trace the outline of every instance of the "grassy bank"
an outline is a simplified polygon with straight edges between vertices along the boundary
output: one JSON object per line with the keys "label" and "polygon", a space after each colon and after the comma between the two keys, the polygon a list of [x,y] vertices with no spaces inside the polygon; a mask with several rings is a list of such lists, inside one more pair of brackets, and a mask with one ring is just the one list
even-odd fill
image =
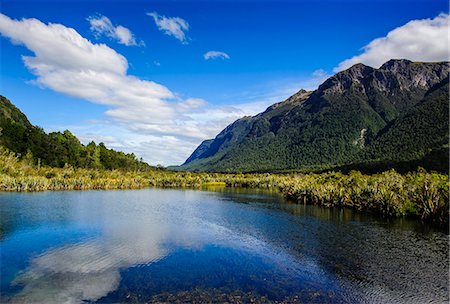
{"label": "grassy bank", "polygon": [[405,174],[399,174],[393,170],[373,175],[365,175],[355,171],[345,174],[331,172],[318,174],[231,174],[176,172],[161,170],[131,171],[82,169],[67,166],[63,168],[55,168],[36,166],[26,159],[20,160],[12,153],[2,150],[0,154],[0,191],[30,191],[108,189],[135,189],[147,187],[190,187],[199,188],[205,185],[225,185],[229,187],[263,188],[278,189],[287,197],[297,202],[332,207],[348,207],[363,211],[369,211],[388,217],[410,216],[447,225],[449,214],[449,177],[445,175],[421,171]]}

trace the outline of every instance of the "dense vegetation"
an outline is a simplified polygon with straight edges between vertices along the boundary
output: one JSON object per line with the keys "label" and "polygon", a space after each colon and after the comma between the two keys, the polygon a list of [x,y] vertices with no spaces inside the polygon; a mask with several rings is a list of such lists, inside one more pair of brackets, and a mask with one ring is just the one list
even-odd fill
{"label": "dense vegetation", "polygon": [[41,128],[34,126],[28,121],[27,117],[6,98],[0,95],[0,144],[8,149],[25,157],[32,159],[35,164],[47,165],[53,167],[63,167],[67,164],[74,167],[84,168],[107,169],[149,169],[149,165],[142,161],[137,159],[134,154],[127,154],[106,148],[103,143],[97,144],[91,142],[85,146],[69,131],[59,132],[54,132],[47,134]]}
{"label": "dense vegetation", "polygon": [[415,63],[405,60],[391,60],[378,69],[358,64],[329,78],[314,92],[300,91],[285,101],[270,107],[264,112],[253,117],[245,117],[235,122],[222,131],[215,139],[203,142],[179,169],[195,171],[244,172],[271,172],[283,170],[310,170],[314,171],[340,167],[368,168],[372,171],[381,171],[392,167],[403,171],[416,170],[418,165],[434,171],[448,172],[449,106],[449,90],[448,83],[449,67],[448,63]]}
{"label": "dense vegetation", "polygon": [[[133,154],[118,152],[92,142],[85,146],[69,131],[46,133],[40,128],[32,125],[23,113],[4,97],[0,95],[0,191],[84,190],[89,189],[130,189],[154,186],[161,187],[194,187],[217,186],[264,188],[279,190],[287,197],[297,202],[326,206],[347,207],[379,213],[386,217],[411,216],[446,224],[449,218],[449,176],[428,172],[422,169],[416,171],[419,166],[448,173],[448,128],[449,120],[448,89],[448,64],[418,64],[402,61],[391,61],[378,70],[358,65],[329,79],[314,92],[301,91],[285,101],[274,105],[255,117],[245,117],[230,125],[213,140],[205,141],[192,155],[181,169],[211,171],[284,171],[283,174],[256,173],[252,174],[235,174],[176,172],[151,167]],[[372,175],[366,175],[354,170],[356,168],[368,173],[384,172]],[[395,78],[398,69],[402,69],[403,74]],[[396,168],[408,174],[400,174],[391,168]],[[341,172],[329,172],[331,167]],[[418,88],[415,83],[424,84]]]}
{"label": "dense vegetation", "polygon": [[67,165],[63,168],[55,168],[34,165],[32,159],[20,159],[13,153],[3,149],[0,153],[0,191],[33,191],[56,190],[113,189],[132,189],[155,186],[160,187],[198,187],[220,186],[274,189],[281,191],[285,196],[299,203],[315,204],[330,207],[345,207],[378,213],[387,217],[410,216],[432,221],[442,224],[448,223],[449,194],[449,176],[423,171],[402,175],[392,170],[380,174],[364,175],[356,171],[346,174],[331,172],[319,174],[233,174],[176,172],[164,170],[125,170],[121,169],[111,170],[77,168]]}

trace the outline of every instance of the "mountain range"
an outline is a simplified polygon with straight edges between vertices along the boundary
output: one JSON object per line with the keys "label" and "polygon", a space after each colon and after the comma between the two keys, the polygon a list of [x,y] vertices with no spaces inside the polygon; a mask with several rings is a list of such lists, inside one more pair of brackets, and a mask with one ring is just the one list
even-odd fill
{"label": "mountain range", "polygon": [[[371,173],[393,168],[402,171],[416,170],[418,166],[442,172],[449,172],[449,62],[428,63],[403,60],[390,60],[377,69],[359,63],[329,78],[314,91],[301,90],[284,101],[272,105],[260,114],[241,118],[229,125],[213,139],[203,141],[182,165],[170,169],[190,171],[247,172],[318,171],[331,170],[349,171],[355,169]],[[85,146],[69,131],[46,133],[42,129],[31,124],[25,115],[5,97],[0,96],[0,145],[37,163],[60,168],[67,164],[76,167],[108,169],[150,169],[151,167],[133,154],[127,154],[106,148],[102,142],[98,145],[92,142]]]}
{"label": "mountain range", "polygon": [[203,141],[182,165],[174,169],[192,171],[245,172],[301,170],[327,170],[331,169],[377,171],[393,168],[403,171],[414,170],[419,166],[434,170],[448,172],[449,124],[449,62],[424,63],[401,59],[388,61],[377,69],[361,64],[357,64],[329,78],[313,91],[301,90],[283,102],[274,104],[258,115],[243,117],[228,126],[213,139]]}

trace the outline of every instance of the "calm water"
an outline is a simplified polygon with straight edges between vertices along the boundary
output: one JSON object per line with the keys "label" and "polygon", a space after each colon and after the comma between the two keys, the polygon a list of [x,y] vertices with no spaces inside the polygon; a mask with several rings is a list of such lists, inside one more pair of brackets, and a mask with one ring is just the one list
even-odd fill
{"label": "calm water", "polygon": [[290,204],[276,194],[240,190],[206,191],[145,189],[147,190],[23,193],[0,193],[1,289],[1,302],[49,303],[179,301],[198,299],[202,301],[249,301],[268,302],[272,301],[330,303],[443,303],[448,301],[448,235],[411,221],[384,221],[348,211]]}

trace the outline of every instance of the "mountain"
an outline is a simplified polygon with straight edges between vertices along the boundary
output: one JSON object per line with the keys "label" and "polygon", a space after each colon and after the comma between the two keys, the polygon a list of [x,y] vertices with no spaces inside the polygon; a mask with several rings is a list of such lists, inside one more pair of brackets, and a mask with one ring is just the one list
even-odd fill
{"label": "mountain", "polygon": [[27,117],[4,96],[0,96],[0,146],[29,159],[35,163],[46,165],[53,167],[62,167],[67,164],[75,167],[105,169],[138,169],[140,170],[152,168],[146,163],[137,159],[134,154],[127,154],[109,149],[102,143],[98,145],[92,142],[85,146],[69,131],[59,132],[54,132],[47,134],[42,129],[31,124]]}
{"label": "mountain", "polygon": [[407,60],[390,60],[377,69],[359,63],[329,78],[313,92],[300,91],[286,100],[271,106],[264,112],[252,117],[241,118],[230,125],[214,138],[203,142],[178,170],[237,172],[238,171],[272,171],[305,169],[318,170],[330,168],[351,167],[408,167],[420,165],[442,171],[448,171],[448,139],[449,133],[448,90],[449,62],[427,63],[412,62]]}

